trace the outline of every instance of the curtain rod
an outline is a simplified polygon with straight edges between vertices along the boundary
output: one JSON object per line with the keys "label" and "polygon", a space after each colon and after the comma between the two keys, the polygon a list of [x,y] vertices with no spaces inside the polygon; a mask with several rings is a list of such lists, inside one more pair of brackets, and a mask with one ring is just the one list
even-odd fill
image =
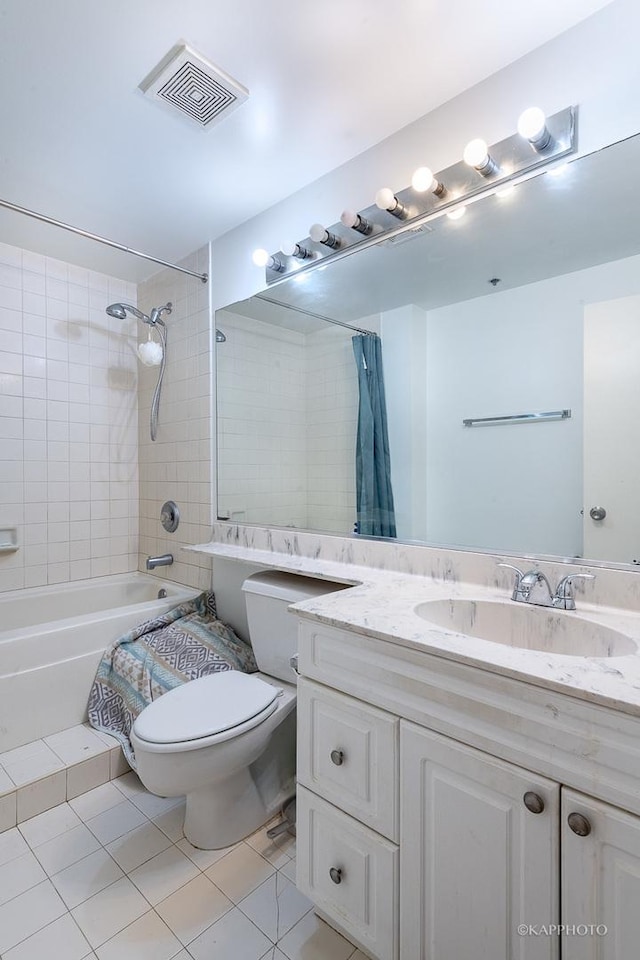
{"label": "curtain rod", "polygon": [[92,240],[121,251],[158,264],[163,266],[200,279],[204,283],[208,282],[208,274],[195,272],[168,261],[146,254],[124,245],[47,216],[0,198],[0,207],[22,214]]}
{"label": "curtain rod", "polygon": [[366,330],[341,321],[324,316],[310,311],[306,309],[300,310],[292,305],[273,299],[261,293],[255,295],[257,299],[260,299],[273,305],[304,314],[331,324],[337,325],[363,335],[376,337],[378,335],[373,331]]}

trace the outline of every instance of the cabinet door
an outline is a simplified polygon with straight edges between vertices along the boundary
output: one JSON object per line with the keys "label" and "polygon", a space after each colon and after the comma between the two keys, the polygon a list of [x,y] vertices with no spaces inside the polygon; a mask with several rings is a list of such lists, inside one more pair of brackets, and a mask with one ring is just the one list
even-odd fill
{"label": "cabinet door", "polygon": [[640,818],[603,803],[563,788],[562,793],[562,922],[567,929],[562,938],[562,960],[630,960],[640,955]]}
{"label": "cabinet door", "polygon": [[299,787],[297,799],[297,834],[298,838],[297,885],[331,921],[372,956],[381,960],[398,960],[398,847],[303,787]]}
{"label": "cabinet door", "polygon": [[[400,850],[401,960],[555,960],[559,955],[558,937],[527,935],[530,927],[559,923],[559,862],[558,839],[559,786],[553,782],[405,721],[401,722],[401,846]],[[536,814],[525,806],[524,795],[535,810],[537,796],[545,808]]]}

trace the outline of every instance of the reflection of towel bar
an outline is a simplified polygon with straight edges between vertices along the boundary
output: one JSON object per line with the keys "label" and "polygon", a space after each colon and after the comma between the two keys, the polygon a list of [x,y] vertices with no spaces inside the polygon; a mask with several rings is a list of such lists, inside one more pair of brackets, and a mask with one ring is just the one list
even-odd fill
{"label": "reflection of towel bar", "polygon": [[520,423],[531,422],[555,420],[564,420],[571,417],[571,409],[563,409],[563,410],[515,415],[510,415],[491,417],[462,419],[463,426],[468,427],[480,425]]}

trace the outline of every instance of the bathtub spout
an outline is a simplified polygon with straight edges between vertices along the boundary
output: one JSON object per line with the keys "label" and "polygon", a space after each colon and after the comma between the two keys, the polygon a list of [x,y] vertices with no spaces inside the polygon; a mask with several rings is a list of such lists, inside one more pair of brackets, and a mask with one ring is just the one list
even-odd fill
{"label": "bathtub spout", "polygon": [[173,564],[173,557],[170,553],[155,557],[148,557],[146,561],[146,569],[151,570],[160,566],[167,566]]}

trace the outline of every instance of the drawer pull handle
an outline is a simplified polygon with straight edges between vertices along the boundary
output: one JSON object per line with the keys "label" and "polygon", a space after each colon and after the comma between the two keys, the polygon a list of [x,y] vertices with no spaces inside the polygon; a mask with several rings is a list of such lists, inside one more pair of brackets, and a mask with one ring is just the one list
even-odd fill
{"label": "drawer pull handle", "polygon": [[587,837],[591,832],[591,825],[588,819],[580,813],[572,812],[568,817],[568,824],[571,830],[577,835],[581,837]]}
{"label": "drawer pull handle", "polygon": [[545,808],[544,799],[538,794],[532,791],[528,791],[524,794],[523,801],[527,809],[534,814],[541,814]]}
{"label": "drawer pull handle", "polygon": [[332,881],[336,884],[340,884],[342,880],[342,868],[331,867],[329,873],[330,877]]}
{"label": "drawer pull handle", "polygon": [[335,749],[331,751],[330,756],[331,760],[335,765],[339,766],[343,764],[344,760],[344,754],[342,750]]}

